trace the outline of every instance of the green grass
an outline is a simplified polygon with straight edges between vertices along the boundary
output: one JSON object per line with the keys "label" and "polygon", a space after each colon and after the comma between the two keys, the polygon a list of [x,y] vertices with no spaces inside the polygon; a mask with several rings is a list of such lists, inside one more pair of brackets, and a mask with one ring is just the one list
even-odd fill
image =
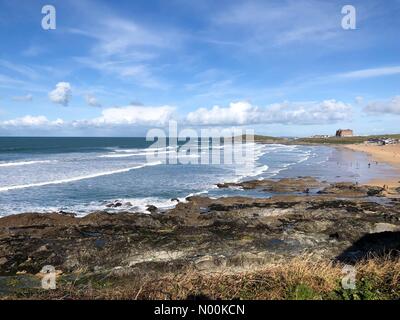
{"label": "green grass", "polygon": [[385,135],[375,135],[365,136],[343,137],[344,138],[339,137],[317,138],[301,138],[295,139],[283,138],[279,138],[267,136],[262,136],[258,135],[254,136],[254,141],[262,143],[271,143],[294,144],[333,144],[337,145],[348,144],[355,144],[362,143],[371,139],[386,139],[384,138],[400,139],[400,134],[387,134]]}
{"label": "green grass", "polygon": [[289,287],[287,293],[285,297],[286,300],[319,300],[323,299],[322,295],[311,288],[306,284],[301,283],[293,287]]}

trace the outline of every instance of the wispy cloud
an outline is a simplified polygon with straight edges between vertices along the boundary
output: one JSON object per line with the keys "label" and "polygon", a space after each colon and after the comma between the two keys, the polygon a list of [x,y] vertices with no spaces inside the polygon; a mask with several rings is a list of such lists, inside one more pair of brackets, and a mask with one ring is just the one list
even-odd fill
{"label": "wispy cloud", "polygon": [[154,62],[170,52],[178,49],[182,41],[182,37],[179,32],[165,28],[161,28],[156,24],[146,25],[139,23],[133,19],[126,19],[114,13],[106,12],[100,10],[96,14],[96,20],[93,20],[91,24],[67,29],[69,33],[82,36],[88,38],[90,46],[90,53],[86,56],[75,57],[75,61],[104,74],[118,76],[120,80],[131,81],[133,80],[138,86],[155,89],[165,89],[170,86],[160,78],[160,68],[155,66]]}
{"label": "wispy cloud", "polygon": [[18,85],[24,84],[25,82],[8,76],[3,74],[0,74],[0,87],[1,87],[11,88],[18,87]]}
{"label": "wispy cloud", "polygon": [[168,84],[161,81],[158,77],[154,76],[150,66],[148,64],[127,60],[105,59],[100,60],[94,57],[76,57],[75,61],[85,66],[96,70],[104,74],[109,75],[117,76],[120,80],[124,80],[133,81],[138,85],[142,87],[150,88],[155,89],[164,89],[168,88]]}
{"label": "wispy cloud", "polygon": [[4,60],[0,60],[0,66],[18,74],[24,77],[31,79],[35,79],[39,78],[39,75],[37,71],[36,71],[31,67],[30,67],[20,64],[13,63],[9,61]]}
{"label": "wispy cloud", "polygon": [[46,47],[44,46],[35,45],[31,45],[21,53],[23,56],[28,57],[35,57],[46,52]]}
{"label": "wispy cloud", "polygon": [[340,73],[313,75],[307,75],[292,79],[278,86],[265,89],[265,92],[272,95],[281,92],[287,94],[293,92],[300,92],[308,88],[332,86],[332,84],[336,84],[347,81],[367,79],[379,77],[392,76],[400,74],[400,66],[386,66],[388,67],[368,68],[348,71]]}
{"label": "wispy cloud", "polygon": [[3,67],[3,72],[5,73],[0,74],[0,87],[33,92],[38,92],[43,93],[47,91],[47,86],[43,84],[46,81],[48,81],[50,76],[56,76],[63,75],[67,74],[59,68],[54,68],[50,66],[34,65],[30,65],[28,66],[23,64],[10,62],[10,61],[0,59],[0,66]]}
{"label": "wispy cloud", "polygon": [[341,19],[340,10],[341,7],[336,4],[331,2],[309,1],[300,0],[294,1],[289,0],[276,2],[270,1],[255,1],[237,2],[213,15],[212,22],[219,30],[231,31],[227,34],[234,34],[236,42],[244,42],[246,49],[259,50],[271,47],[280,47],[294,44],[296,45],[307,46],[313,42],[318,41],[319,45],[325,45],[332,47],[332,40],[340,40],[340,36],[343,31],[340,24]]}
{"label": "wispy cloud", "polygon": [[392,66],[388,67],[384,67],[376,68],[364,69],[338,74],[335,76],[338,78],[359,79],[377,77],[392,75],[400,74],[400,66]]}
{"label": "wispy cloud", "polygon": [[28,95],[20,96],[16,96],[12,97],[12,100],[22,102],[31,102],[33,100],[33,96],[30,94],[26,94]]}

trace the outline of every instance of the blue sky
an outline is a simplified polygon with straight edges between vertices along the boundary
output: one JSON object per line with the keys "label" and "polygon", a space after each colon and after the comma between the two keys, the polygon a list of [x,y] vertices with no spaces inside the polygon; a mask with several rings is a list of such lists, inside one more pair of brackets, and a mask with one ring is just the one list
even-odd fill
{"label": "blue sky", "polygon": [[[206,0],[134,1],[0,1],[0,135],[46,135],[99,136],[144,135],[149,128],[162,127],[170,120],[177,120],[182,128],[225,127],[237,126],[256,129],[256,133],[283,136],[304,136],[314,134],[332,134],[338,128],[352,128],[359,134],[399,133],[400,109],[400,0],[324,1],[301,0],[285,1],[210,1]],[[341,7],[350,3],[357,9],[357,30],[343,30]],[[41,8],[47,4],[55,5],[57,26],[55,30],[43,30]]]}

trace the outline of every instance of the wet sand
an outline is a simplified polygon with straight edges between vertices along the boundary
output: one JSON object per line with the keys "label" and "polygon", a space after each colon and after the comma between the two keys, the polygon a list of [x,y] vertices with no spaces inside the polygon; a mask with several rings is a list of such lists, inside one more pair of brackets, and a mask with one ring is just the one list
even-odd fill
{"label": "wet sand", "polygon": [[362,144],[355,144],[353,145],[346,145],[345,148],[349,149],[354,151],[367,153],[371,158],[371,163],[378,164],[381,162],[388,164],[395,169],[396,175],[391,178],[386,177],[381,179],[380,178],[369,181],[368,184],[373,185],[377,185],[381,186],[386,185],[390,188],[396,188],[400,187],[400,144],[383,146]]}

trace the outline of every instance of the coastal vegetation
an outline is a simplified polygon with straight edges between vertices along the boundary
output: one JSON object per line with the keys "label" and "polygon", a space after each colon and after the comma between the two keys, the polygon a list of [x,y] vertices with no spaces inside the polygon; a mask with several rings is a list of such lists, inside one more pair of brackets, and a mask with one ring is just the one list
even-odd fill
{"label": "coastal vegetation", "polygon": [[254,138],[255,141],[261,143],[269,143],[292,144],[300,145],[307,144],[312,144],[319,145],[330,144],[335,145],[354,144],[363,143],[369,140],[374,139],[400,139],[400,134],[388,134],[384,135],[373,135],[363,136],[341,137],[332,136],[330,137],[321,137],[289,138],[275,137],[269,136],[255,135]]}
{"label": "coastal vegetation", "polygon": [[[123,276],[110,276],[85,274],[84,270],[72,276],[61,276],[58,280],[59,285],[56,290],[28,289],[15,290],[2,298],[25,299],[163,299],[236,299],[245,300],[256,299],[263,300],[267,299],[282,300],[385,300],[389,299],[396,300],[400,299],[400,260],[389,255],[381,258],[373,257],[359,262],[354,266],[357,273],[354,289],[344,289],[342,285],[344,264],[325,261],[315,261],[308,256],[299,257],[282,264],[271,264],[253,271],[240,272],[234,273],[230,272],[202,273],[195,269],[191,268],[177,272],[140,274]],[[15,277],[9,283],[9,288],[18,287],[19,278]]]}

